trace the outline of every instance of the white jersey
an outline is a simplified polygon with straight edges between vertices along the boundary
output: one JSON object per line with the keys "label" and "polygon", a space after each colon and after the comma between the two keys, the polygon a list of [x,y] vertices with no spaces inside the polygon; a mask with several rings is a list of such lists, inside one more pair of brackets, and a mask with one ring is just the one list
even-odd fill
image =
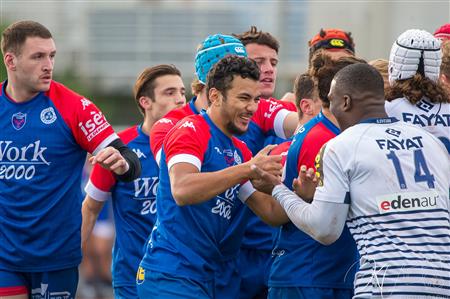
{"label": "white jersey", "polygon": [[347,225],[356,242],[361,257],[360,269],[355,278],[355,298],[437,298],[450,298],[450,233],[449,210],[450,164],[448,155],[443,145],[433,136],[415,126],[399,122],[394,117],[370,120],[351,127],[325,145],[317,159],[320,178],[314,200],[350,204]]}
{"label": "white jersey", "polygon": [[385,108],[388,116],[395,117],[401,121],[413,124],[423,128],[441,140],[446,147],[449,154],[450,154],[450,103],[433,103],[425,98],[424,98],[415,105],[411,104],[406,98],[399,98],[389,102],[385,101]]}

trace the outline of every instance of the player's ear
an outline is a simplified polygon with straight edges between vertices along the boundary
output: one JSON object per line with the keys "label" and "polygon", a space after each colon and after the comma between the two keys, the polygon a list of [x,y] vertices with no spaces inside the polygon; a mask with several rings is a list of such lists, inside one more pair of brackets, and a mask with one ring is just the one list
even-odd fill
{"label": "player's ear", "polygon": [[211,104],[209,105],[220,105],[222,99],[222,95],[220,91],[215,88],[211,88],[209,91],[208,96],[209,96],[209,100]]}
{"label": "player's ear", "polygon": [[6,52],[4,56],[4,64],[8,70],[15,71],[16,69],[16,56],[12,53],[10,52]]}
{"label": "player's ear", "polygon": [[348,95],[344,95],[343,100],[344,100],[343,103],[343,108],[342,106],[343,111],[349,111],[352,107],[352,98]]}
{"label": "player's ear", "polygon": [[139,99],[139,105],[145,110],[151,110],[152,108],[153,101],[148,97],[146,96],[141,96]]}
{"label": "player's ear", "polygon": [[300,109],[304,115],[312,115],[312,102],[313,100],[305,98],[302,98],[299,103]]}

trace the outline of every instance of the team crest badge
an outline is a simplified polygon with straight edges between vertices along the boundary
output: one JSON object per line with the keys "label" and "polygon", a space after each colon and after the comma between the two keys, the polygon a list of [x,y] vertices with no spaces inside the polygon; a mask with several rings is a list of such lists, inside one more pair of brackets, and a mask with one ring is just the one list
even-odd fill
{"label": "team crest badge", "polygon": [[11,120],[12,126],[17,130],[19,130],[23,128],[26,123],[26,118],[27,114],[25,113],[19,112],[14,114],[13,113]]}
{"label": "team crest badge", "polygon": [[40,116],[41,121],[45,124],[49,124],[53,123],[56,119],[56,114],[53,108],[51,107],[49,107],[42,110]]}

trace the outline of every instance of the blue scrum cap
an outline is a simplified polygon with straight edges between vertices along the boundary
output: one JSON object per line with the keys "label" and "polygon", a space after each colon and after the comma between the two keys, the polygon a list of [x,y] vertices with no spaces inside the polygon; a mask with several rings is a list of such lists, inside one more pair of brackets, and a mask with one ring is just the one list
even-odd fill
{"label": "blue scrum cap", "polygon": [[247,57],[247,53],[245,47],[240,40],[232,36],[219,34],[215,34],[207,37],[201,44],[197,52],[195,59],[195,64],[196,74],[198,78],[201,83],[206,84],[206,80],[208,73],[213,66],[221,59],[228,55],[235,55],[240,56]]}

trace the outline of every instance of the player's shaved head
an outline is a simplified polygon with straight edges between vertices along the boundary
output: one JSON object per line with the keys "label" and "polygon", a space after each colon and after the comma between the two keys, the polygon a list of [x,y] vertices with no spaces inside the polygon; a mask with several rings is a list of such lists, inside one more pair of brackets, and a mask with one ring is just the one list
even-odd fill
{"label": "player's shaved head", "polygon": [[331,84],[330,92],[328,96],[331,102],[330,109],[333,114],[336,118],[342,131],[347,128],[369,118],[375,118],[386,117],[386,113],[384,109],[384,84],[383,79],[379,72],[373,67],[365,63],[356,63],[345,67],[337,72]]}
{"label": "player's shaved head", "polygon": [[357,63],[345,67],[339,71],[337,73],[334,78],[336,82],[336,89],[344,91],[353,97],[357,98],[366,93],[370,93],[377,97],[384,97],[384,84],[383,79],[380,73],[373,67],[368,64],[364,63]]}

